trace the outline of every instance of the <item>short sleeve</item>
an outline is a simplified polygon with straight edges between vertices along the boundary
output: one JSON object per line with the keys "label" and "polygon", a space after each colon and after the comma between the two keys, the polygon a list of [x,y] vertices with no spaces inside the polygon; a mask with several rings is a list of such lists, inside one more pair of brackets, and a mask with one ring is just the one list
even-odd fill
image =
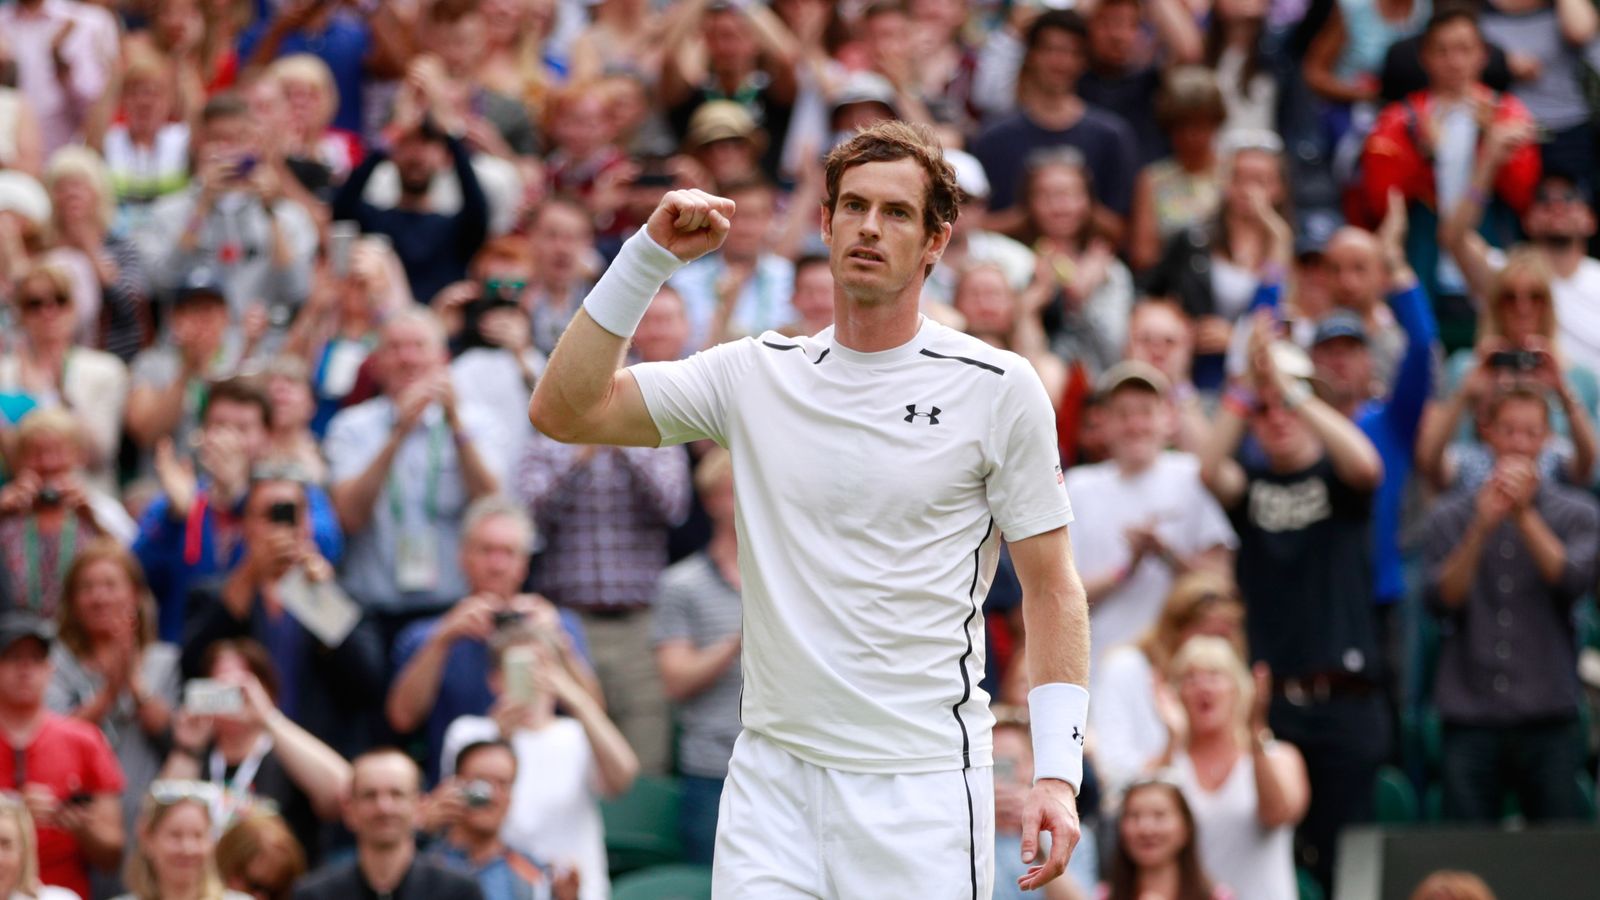
{"label": "short sleeve", "polygon": [[642,363],[629,368],[639,386],[648,410],[661,435],[661,447],[708,438],[725,447],[727,418],[732,396],[732,386],[750,359],[754,343],[750,338],[715,346],[681,361]]}
{"label": "short sleeve", "polygon": [[676,584],[670,569],[660,581],[660,587],[653,607],[652,624],[652,643],[658,645],[673,640],[692,638],[687,592]]}
{"label": "short sleeve", "polygon": [[1017,541],[1064,526],[1073,520],[1058,449],[1054,413],[1041,380],[1031,366],[1023,362],[1009,368],[997,398],[990,434],[990,467],[986,479],[986,492],[992,515],[1006,540]]}
{"label": "short sleeve", "polygon": [[330,484],[338,484],[361,474],[381,449],[381,442],[376,443],[362,433],[373,424],[365,421],[364,411],[359,407],[353,407],[334,416],[330,423],[323,445],[323,451],[329,465]]}

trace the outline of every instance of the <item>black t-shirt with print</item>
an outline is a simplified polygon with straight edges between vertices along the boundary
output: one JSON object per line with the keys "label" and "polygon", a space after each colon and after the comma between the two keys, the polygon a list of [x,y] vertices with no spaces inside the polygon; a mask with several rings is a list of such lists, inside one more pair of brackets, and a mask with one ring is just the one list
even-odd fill
{"label": "black t-shirt with print", "polygon": [[1242,461],[1249,482],[1243,496],[1227,513],[1238,535],[1237,579],[1247,605],[1247,632],[1252,658],[1268,663],[1277,678],[1344,672],[1376,680],[1380,659],[1376,640],[1370,553],[1372,493],[1355,489],[1340,481],[1326,455],[1310,468],[1294,473],[1273,473],[1260,462]]}

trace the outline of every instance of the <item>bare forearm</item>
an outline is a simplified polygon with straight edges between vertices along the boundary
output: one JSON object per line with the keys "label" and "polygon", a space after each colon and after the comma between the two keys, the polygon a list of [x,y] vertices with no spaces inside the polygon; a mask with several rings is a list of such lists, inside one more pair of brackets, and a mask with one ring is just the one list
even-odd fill
{"label": "bare forearm", "polygon": [[114,795],[97,795],[92,801],[93,806],[83,828],[75,834],[85,857],[94,868],[104,871],[113,871],[121,863],[125,840],[120,811],[120,800]]}
{"label": "bare forearm", "polygon": [[723,641],[702,649],[688,647],[686,641],[679,647],[663,647],[658,653],[658,667],[665,692],[669,699],[680,702],[700,694],[714,683],[739,656],[739,644],[731,641]]}
{"label": "bare forearm", "polygon": [[1447,488],[1444,462],[1445,450],[1457,428],[1466,404],[1466,398],[1462,392],[1458,391],[1441,404],[1432,404],[1425,414],[1418,434],[1416,450],[1416,463],[1419,470],[1436,489]]}
{"label": "bare forearm", "polygon": [[1323,442],[1336,474],[1347,483],[1360,488],[1374,489],[1382,478],[1382,460],[1373,444],[1353,422],[1318,398],[1308,397],[1297,409],[1301,417],[1317,434]]}
{"label": "bare forearm", "polygon": [[1028,649],[1027,662],[1030,684],[1034,686],[1064,682],[1087,686],[1089,673],[1088,604],[1083,585],[1073,570],[1070,578],[1053,591],[1024,596],[1023,612]]}
{"label": "bare forearm", "polygon": [[583,425],[602,411],[611,400],[615,390],[615,374],[624,361],[627,340],[603,329],[591,319],[586,311],[580,309],[561,338],[530,401],[530,415],[536,428],[559,440],[563,434],[582,433]]}
{"label": "bare forearm", "polygon": [[337,517],[346,534],[362,530],[370,523],[377,500],[387,481],[394,457],[398,450],[402,436],[391,432],[390,438],[370,465],[358,476],[333,486],[330,493]]}
{"label": "bare forearm", "polygon": [[1530,506],[1517,514],[1516,521],[1517,528],[1527,546],[1543,581],[1552,586],[1560,584],[1566,565],[1566,550],[1560,539],[1549,527],[1534,507]]}
{"label": "bare forearm", "polygon": [[1570,390],[1563,388],[1559,393],[1560,401],[1569,421],[1569,436],[1573,445],[1574,454],[1570,464],[1569,478],[1574,486],[1585,488],[1591,483],[1597,452],[1597,444],[1594,428],[1587,411],[1575,398]]}
{"label": "bare forearm", "polygon": [[176,429],[183,413],[188,380],[187,374],[181,374],[169,385],[162,388],[137,388],[129,395],[126,416],[128,432],[137,444],[143,447],[151,447],[163,437],[172,434]]}
{"label": "bare forearm", "polygon": [[1475,518],[1464,536],[1440,567],[1437,579],[1437,593],[1439,600],[1444,606],[1454,609],[1465,603],[1475,578],[1484,543],[1490,528]]}
{"label": "bare forearm", "polygon": [[276,712],[267,719],[266,726],[273,739],[273,748],[291,781],[307,796],[319,817],[330,820],[338,816],[341,800],[348,789],[351,776],[351,766],[336,752],[280,712]]}
{"label": "bare forearm", "polygon": [[419,727],[434,706],[442,679],[444,666],[448,656],[449,644],[436,636],[423,645],[400,672],[390,690],[386,704],[386,717],[395,732],[408,733]]}
{"label": "bare forearm", "polygon": [[616,796],[628,790],[638,773],[639,765],[637,757],[627,741],[601,708],[585,695],[581,701],[569,706],[583,728],[590,743],[603,791],[607,796]]}
{"label": "bare forearm", "polygon": [[458,428],[453,431],[455,439],[458,459],[461,467],[464,483],[470,497],[476,499],[494,494],[499,491],[499,480],[493,472],[485,463],[475,444],[463,430]]}
{"label": "bare forearm", "polygon": [[1273,828],[1291,824],[1298,818],[1298,811],[1289,786],[1276,765],[1260,735],[1251,735],[1252,753],[1257,799],[1257,819],[1264,828]]}

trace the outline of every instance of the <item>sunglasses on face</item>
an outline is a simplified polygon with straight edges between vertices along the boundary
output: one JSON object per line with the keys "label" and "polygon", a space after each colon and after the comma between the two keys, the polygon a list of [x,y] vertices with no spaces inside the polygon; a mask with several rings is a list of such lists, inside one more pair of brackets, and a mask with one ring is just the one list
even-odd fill
{"label": "sunglasses on face", "polygon": [[1498,302],[1504,305],[1523,300],[1547,304],[1550,300],[1550,291],[1543,289],[1521,290],[1509,289],[1499,293]]}
{"label": "sunglasses on face", "polygon": [[47,308],[63,308],[69,305],[70,301],[67,297],[56,295],[34,295],[22,298],[19,302],[19,307],[23,313],[36,313]]}

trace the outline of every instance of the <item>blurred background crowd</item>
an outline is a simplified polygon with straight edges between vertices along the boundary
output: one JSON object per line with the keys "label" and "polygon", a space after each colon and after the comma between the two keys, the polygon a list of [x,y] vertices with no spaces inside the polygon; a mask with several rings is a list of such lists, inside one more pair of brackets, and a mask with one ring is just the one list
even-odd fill
{"label": "blurred background crowd", "polygon": [[[1095,648],[1084,843],[1051,897],[1277,900],[1323,897],[1333,884],[1341,830],[1365,822],[1541,823],[1595,819],[1592,693],[1600,684],[1595,421],[1600,409],[1600,279],[1594,207],[1600,13],[1590,0],[419,0],[9,0],[0,8],[0,898],[422,897],[658,897],[702,885],[739,708],[740,602],[730,460],[718,447],[623,449],[561,445],[530,428],[524,409],[548,353],[607,262],[668,189],[696,187],[737,201],[727,244],[673,276],[639,327],[632,358],[664,361],[767,330],[811,336],[831,327],[833,286],[818,227],[822,154],[858,127],[891,116],[935,128],[965,195],[950,247],[924,287],[924,314],[1029,359],[1054,402]],[[987,603],[987,689],[996,702],[997,883],[1014,891],[1022,798],[1031,777],[1020,590],[1004,561]],[[1488,898],[1472,876],[1446,873],[1418,889],[1425,898]]]}

